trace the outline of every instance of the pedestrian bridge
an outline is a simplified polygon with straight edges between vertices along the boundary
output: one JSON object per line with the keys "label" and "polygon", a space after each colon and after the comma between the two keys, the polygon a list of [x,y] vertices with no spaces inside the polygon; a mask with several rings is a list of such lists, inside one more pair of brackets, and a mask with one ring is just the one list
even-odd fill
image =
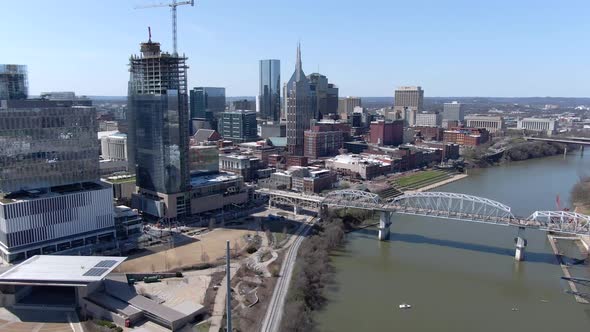
{"label": "pedestrian bridge", "polygon": [[527,217],[515,216],[508,205],[489,199],[465,194],[445,192],[423,192],[407,193],[388,201],[383,201],[378,195],[368,192],[356,190],[341,190],[330,192],[327,196],[305,195],[291,192],[271,190],[260,190],[259,192],[269,195],[269,205],[292,205],[296,214],[301,209],[307,209],[318,211],[325,207],[350,208],[380,211],[379,239],[384,241],[389,235],[389,228],[392,223],[392,214],[403,214],[456,220],[506,226],[513,226],[518,228],[518,235],[516,239],[516,259],[522,260],[526,243],[523,233],[526,228],[538,229],[543,231],[554,232],[576,235],[590,235],[590,216],[568,211],[537,211]]}

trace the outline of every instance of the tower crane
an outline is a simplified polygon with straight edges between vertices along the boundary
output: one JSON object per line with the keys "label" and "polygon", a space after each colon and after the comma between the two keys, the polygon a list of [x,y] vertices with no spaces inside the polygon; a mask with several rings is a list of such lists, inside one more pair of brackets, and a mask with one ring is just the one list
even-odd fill
{"label": "tower crane", "polygon": [[173,45],[173,54],[177,56],[177,7],[183,5],[189,5],[194,6],[194,0],[182,1],[172,0],[172,3],[164,3],[148,5],[140,6],[136,6],[135,9],[139,9],[159,7],[171,7],[172,21]]}

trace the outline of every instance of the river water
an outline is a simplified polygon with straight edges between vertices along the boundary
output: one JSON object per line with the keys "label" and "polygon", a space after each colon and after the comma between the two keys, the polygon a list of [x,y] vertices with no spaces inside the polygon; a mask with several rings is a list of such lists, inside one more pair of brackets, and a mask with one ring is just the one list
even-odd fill
{"label": "river water", "polygon": [[[516,228],[411,216],[394,215],[390,240],[379,242],[374,228],[348,234],[346,246],[332,255],[332,261],[336,271],[334,283],[326,292],[328,303],[316,316],[320,331],[554,331],[587,331],[590,327],[590,305],[577,304],[572,296],[563,292],[568,286],[560,279],[562,272],[556,261],[544,231],[525,230],[525,236],[528,241],[525,262],[515,262],[513,257]],[[578,155],[559,156],[514,163],[509,165],[468,171],[469,177],[434,190],[464,193],[490,198],[511,206],[515,215],[527,216],[536,210],[556,210],[556,195],[566,207],[569,203],[569,192],[581,175],[590,175],[590,158],[588,154],[582,158]],[[407,310],[397,309],[400,303],[410,303],[414,308]]]}

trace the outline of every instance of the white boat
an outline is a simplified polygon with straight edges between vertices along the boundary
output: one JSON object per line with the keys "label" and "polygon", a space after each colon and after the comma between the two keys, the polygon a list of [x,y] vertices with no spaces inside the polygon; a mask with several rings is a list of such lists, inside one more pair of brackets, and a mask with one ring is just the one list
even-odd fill
{"label": "white boat", "polygon": [[408,309],[412,307],[410,304],[402,303],[404,304],[400,304],[399,307],[401,309]]}

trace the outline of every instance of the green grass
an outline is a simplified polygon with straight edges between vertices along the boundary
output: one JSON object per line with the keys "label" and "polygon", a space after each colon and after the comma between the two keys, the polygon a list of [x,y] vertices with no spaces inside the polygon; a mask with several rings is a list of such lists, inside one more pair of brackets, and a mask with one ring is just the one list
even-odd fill
{"label": "green grass", "polygon": [[207,322],[199,324],[199,325],[194,326],[193,331],[196,332],[205,332],[209,331],[209,329],[211,325],[211,323],[207,321]]}
{"label": "green grass", "polygon": [[417,183],[424,182],[443,176],[447,174],[439,171],[431,170],[427,170],[429,171],[424,171],[415,173],[410,175],[399,178],[393,181],[398,187],[405,187],[412,186]]}

